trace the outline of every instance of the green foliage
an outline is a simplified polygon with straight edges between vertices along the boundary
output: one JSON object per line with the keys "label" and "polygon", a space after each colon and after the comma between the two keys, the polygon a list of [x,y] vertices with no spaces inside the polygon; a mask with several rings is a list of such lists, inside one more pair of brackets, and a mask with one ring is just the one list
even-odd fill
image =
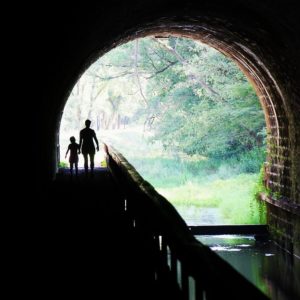
{"label": "green foliage", "polygon": [[251,202],[251,207],[252,211],[258,212],[259,221],[262,225],[266,223],[266,214],[267,216],[266,210],[266,206],[265,202],[260,199],[260,194],[264,194],[268,196],[270,195],[270,190],[265,186],[264,181],[265,175],[264,170],[264,166],[262,166],[259,173],[258,179],[254,188],[253,192],[255,201]]}
{"label": "green foliage", "polygon": [[[186,159],[154,158],[149,159],[145,157],[138,159],[131,156],[131,161],[138,171],[148,181],[177,208],[184,211],[183,207],[193,207],[195,210],[207,207],[215,207],[220,210],[225,223],[230,224],[265,224],[265,209],[262,203],[257,201],[255,197],[257,182],[259,182],[259,177],[258,173],[244,173],[248,160],[241,157],[239,159],[217,160],[206,160],[204,159],[196,161]],[[260,164],[259,159],[255,163]],[[255,169],[259,169],[258,165]]]}
{"label": "green foliage", "polygon": [[[263,114],[256,95],[250,84],[234,63],[216,51],[192,40],[171,38],[168,43],[170,47],[175,47],[178,54],[186,60],[186,64],[178,64],[157,76],[153,78],[148,90],[155,91],[155,108],[160,117],[154,128],[155,133],[152,139],[161,141],[165,148],[184,152],[190,155],[195,154],[207,155],[213,157],[230,157],[263,145],[264,138],[261,134],[265,125]],[[202,79],[211,89],[206,88],[198,82]],[[218,94],[211,94],[210,89],[214,90]],[[167,106],[168,110],[163,109]]]}
{"label": "green foliage", "polygon": [[59,168],[67,168],[68,166],[69,165],[65,162],[59,162],[59,166],[58,164]]}
{"label": "green foliage", "polygon": [[236,156],[264,146],[265,136],[265,123],[263,113],[254,90],[236,64],[214,49],[194,40],[184,38],[172,37],[165,39],[157,39],[149,37],[124,44],[114,49],[99,59],[82,77],[72,92],[67,111],[62,126],[70,129],[81,129],[85,118],[90,118],[103,129],[116,128],[120,126],[119,120],[125,117],[131,122],[143,125],[145,130],[149,130],[153,132],[151,140],[162,143],[164,148],[174,152],[178,151],[190,155],[198,154],[215,158],[227,158]]}
{"label": "green foliage", "polygon": [[265,175],[264,166],[262,165],[259,172],[259,177],[257,183],[255,187],[255,189],[254,193],[257,200],[259,201],[260,195],[260,194],[264,194],[268,196],[270,195],[270,190],[265,186],[264,181]]}
{"label": "green foliage", "polygon": [[[262,208],[252,201],[257,174],[265,158],[266,134],[264,115],[254,90],[236,64],[217,51],[197,41],[185,38],[172,37],[165,39],[157,39],[150,37],[132,41],[117,47],[100,58],[96,63],[92,65],[75,86],[65,109],[61,129],[73,134],[82,128],[86,118],[91,118],[93,127],[122,153],[150,183],[167,195],[169,199],[178,205],[194,205],[198,207],[220,207],[226,219],[233,223],[253,223],[264,222],[256,213]],[[126,135],[122,132],[119,141],[115,133],[124,128],[120,124],[123,119],[127,120],[126,127],[134,129]],[[141,138],[135,129],[142,128],[145,139]],[[68,141],[61,141],[61,149],[66,149]]]}

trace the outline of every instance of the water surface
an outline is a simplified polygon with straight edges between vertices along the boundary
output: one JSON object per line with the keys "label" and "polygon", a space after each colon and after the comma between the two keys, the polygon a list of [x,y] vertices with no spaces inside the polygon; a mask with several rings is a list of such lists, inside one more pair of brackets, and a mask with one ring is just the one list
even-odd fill
{"label": "water surface", "polygon": [[258,241],[251,235],[247,236],[235,235],[221,235],[207,236],[196,236],[197,239],[209,247],[230,264],[245,277],[273,300],[295,300],[300,299],[300,260],[294,256],[292,256],[283,251],[270,240],[262,241]]}

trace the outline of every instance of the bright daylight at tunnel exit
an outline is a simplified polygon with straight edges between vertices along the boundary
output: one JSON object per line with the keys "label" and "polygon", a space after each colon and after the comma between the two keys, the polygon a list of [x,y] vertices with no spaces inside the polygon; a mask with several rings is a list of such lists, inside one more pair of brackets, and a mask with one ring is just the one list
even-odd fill
{"label": "bright daylight at tunnel exit", "polygon": [[[69,162],[65,156],[72,135],[79,144],[79,133],[85,126],[85,121],[89,119],[99,141],[100,150],[95,157],[95,168],[106,168],[102,142],[112,146],[119,151],[150,184],[162,195],[173,204],[188,225],[245,224],[265,224],[265,207],[255,198],[262,189],[263,165],[266,159],[266,148],[267,134],[264,113],[255,90],[236,63],[215,49],[194,39],[172,36],[149,36],[125,43],[108,52],[91,65],[83,74],[74,87],[65,105],[60,128],[60,168],[68,172]],[[83,156],[79,154],[79,168],[83,168]]]}

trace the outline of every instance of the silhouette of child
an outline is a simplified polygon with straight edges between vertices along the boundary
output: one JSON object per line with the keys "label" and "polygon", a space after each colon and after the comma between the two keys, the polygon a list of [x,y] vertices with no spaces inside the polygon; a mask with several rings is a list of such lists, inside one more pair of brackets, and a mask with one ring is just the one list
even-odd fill
{"label": "silhouette of child", "polygon": [[78,160],[79,160],[78,156],[79,148],[79,144],[76,143],[76,140],[74,136],[73,136],[71,137],[70,138],[70,142],[71,142],[68,147],[65,157],[66,158],[69,151],[70,151],[69,161],[70,165],[70,169],[71,177],[73,174],[73,167],[75,163],[75,168],[76,176],[78,176]]}

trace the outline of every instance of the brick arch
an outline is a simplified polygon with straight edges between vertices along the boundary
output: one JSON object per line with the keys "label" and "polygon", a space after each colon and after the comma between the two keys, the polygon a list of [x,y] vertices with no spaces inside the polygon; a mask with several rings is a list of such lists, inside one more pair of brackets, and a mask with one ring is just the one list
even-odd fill
{"label": "brick arch", "polygon": [[[52,93],[45,96],[45,103],[53,103],[46,105],[51,118],[47,124],[48,128],[52,128],[52,141],[55,146],[48,155],[46,163],[52,175],[55,170],[55,164],[56,148],[60,121],[64,105],[73,86],[79,77],[94,60],[114,47],[135,38],[155,34],[173,34],[198,39],[220,51],[234,60],[240,67],[252,83],[256,90],[265,113],[267,127],[270,134],[268,153],[268,161],[266,167],[266,184],[274,197],[265,198],[268,202],[268,222],[272,227],[274,235],[282,246],[292,252],[300,254],[299,243],[299,234],[300,176],[300,166],[299,157],[300,149],[299,86],[298,71],[296,67],[299,62],[297,48],[300,52],[300,44],[295,37],[292,27],[288,25],[288,13],[286,18],[275,18],[278,22],[274,24],[274,16],[278,17],[281,13],[280,9],[261,6],[258,1],[254,9],[245,5],[223,7],[218,1],[213,0],[201,7],[197,4],[178,7],[161,6],[157,2],[153,7],[147,0],[141,5],[134,2],[136,6],[136,14],[128,8],[111,9],[100,18],[96,9],[85,17],[78,34],[74,34],[70,25],[68,40],[62,45],[63,51],[58,58],[58,63],[54,67],[55,78],[50,80]],[[66,16],[62,16],[63,23]]]}
{"label": "brick arch", "polygon": [[[116,46],[133,39],[150,35],[166,36],[173,35],[196,39],[215,48],[236,62],[252,84],[256,91],[261,103],[265,116],[268,134],[268,154],[266,168],[266,184],[270,191],[286,200],[292,199],[291,195],[290,178],[290,164],[289,129],[289,122],[286,111],[287,109],[284,104],[283,94],[277,82],[266,65],[260,57],[255,54],[255,49],[253,50],[246,45],[250,43],[249,39],[245,41],[239,36],[235,35],[231,32],[226,32],[226,37],[225,39],[224,26],[220,34],[216,29],[216,25],[198,25],[195,19],[190,23],[186,22],[181,22],[177,24],[167,19],[160,20],[159,26],[152,24],[141,28],[137,31],[124,36],[114,41],[109,49]],[[99,55],[98,53],[83,66],[85,70]],[[212,30],[215,33],[211,34]]]}

